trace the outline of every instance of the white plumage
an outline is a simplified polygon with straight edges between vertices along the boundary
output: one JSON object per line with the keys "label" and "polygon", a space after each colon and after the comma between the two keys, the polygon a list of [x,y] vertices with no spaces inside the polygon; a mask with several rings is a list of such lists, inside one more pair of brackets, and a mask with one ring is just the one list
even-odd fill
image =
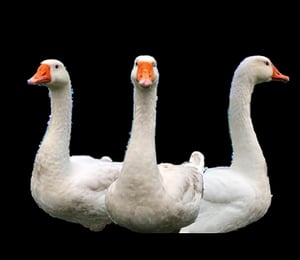
{"label": "white plumage", "polygon": [[157,92],[157,88],[159,77],[156,61],[152,56],[146,55],[141,55],[135,59],[133,68],[131,74],[131,79],[134,86],[134,112],[131,133],[120,176],[110,187],[106,196],[106,203],[108,212],[114,222],[119,225],[136,232],[178,232],[180,228],[191,223],[196,219],[200,206],[200,202],[203,191],[202,174],[203,170],[204,158],[200,152],[194,152],[191,156],[190,161],[179,165],[175,165],[170,163],[163,163],[157,164],[155,144],[155,127]]}
{"label": "white plumage", "polygon": [[256,221],[265,215],[271,203],[271,192],[267,170],[267,165],[265,159],[254,130],[250,114],[250,104],[252,95],[255,85],[274,80],[287,82],[289,77],[280,73],[268,58],[263,56],[251,56],[244,59],[239,65],[234,73],[231,86],[229,108],[228,113],[229,127],[233,150],[232,164],[228,167],[222,167],[208,168],[204,175],[204,194],[197,220],[192,224],[181,229],[179,233],[204,233],[208,232],[215,233],[227,232],[236,230]]}
{"label": "white plumage", "polygon": [[93,231],[100,231],[111,221],[106,212],[105,201],[106,190],[110,185],[119,175],[122,163],[116,162],[112,162],[110,158],[105,156],[101,159],[96,159],[89,156],[70,156],[69,149],[71,130],[72,106],[72,91],[70,77],[63,63],[55,59],[47,59],[41,63],[36,73],[28,80],[28,84],[35,85],[43,85],[48,86],[51,103],[51,114],[46,132],[36,155],[31,180],[31,187],[32,195],[38,206],[53,217],[59,218],[70,222],[77,223]]}

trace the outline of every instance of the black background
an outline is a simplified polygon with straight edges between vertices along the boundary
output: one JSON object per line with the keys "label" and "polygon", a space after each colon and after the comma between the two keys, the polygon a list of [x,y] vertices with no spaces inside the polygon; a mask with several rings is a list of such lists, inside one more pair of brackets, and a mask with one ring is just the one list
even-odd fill
{"label": "black background", "polygon": [[[116,3],[110,6],[73,4],[64,7],[59,3],[53,2],[48,4],[38,2],[34,8],[21,9],[17,15],[14,5],[5,9],[7,16],[1,20],[2,34],[1,83],[1,171],[0,256],[9,258],[30,259],[34,257],[84,255],[86,260],[96,256],[110,258],[134,255],[159,257],[163,253],[168,256],[181,253],[187,257],[218,254],[223,257],[273,256],[294,254],[295,239],[299,226],[298,200],[299,194],[298,180],[299,144],[298,108],[300,71],[299,58],[298,31],[295,27],[298,19],[291,6],[268,6],[264,9],[259,5],[207,6],[184,4],[174,4],[162,7],[150,2],[122,6]],[[273,198],[271,207],[262,219],[238,231],[220,235],[196,234],[148,235],[136,234],[111,224],[102,232],[94,233],[78,225],[52,218],[37,207],[30,194],[30,180],[34,157],[45,131],[50,112],[48,90],[44,87],[28,86],[26,80],[34,74],[40,61],[49,58],[59,59],[66,65],[71,77],[74,91],[74,101],[72,135],[70,147],[71,154],[87,154],[96,157],[108,155],[118,162],[123,160],[132,120],[133,90],[130,80],[130,73],[135,56],[148,53],[156,58],[160,75],[158,92],[156,137],[158,162],[180,163],[188,159],[193,150],[203,151],[207,167],[229,165],[231,158],[231,145],[228,132],[227,119],[228,96],[232,75],[239,62],[247,56],[258,54],[268,56],[282,73],[290,76],[290,82],[286,84],[275,82],[262,84],[255,89],[252,99],[252,118],[256,133],[267,160]]]}

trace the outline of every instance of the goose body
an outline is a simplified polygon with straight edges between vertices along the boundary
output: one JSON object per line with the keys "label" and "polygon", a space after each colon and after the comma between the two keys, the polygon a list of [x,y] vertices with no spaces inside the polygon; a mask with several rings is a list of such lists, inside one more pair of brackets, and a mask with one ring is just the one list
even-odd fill
{"label": "goose body", "polygon": [[270,206],[272,197],[267,169],[267,164],[255,133],[250,114],[250,104],[253,91],[255,86],[261,83],[273,81],[273,80],[287,82],[289,77],[280,73],[277,68],[273,65],[269,58],[258,55],[247,57],[239,64],[234,74],[231,85],[229,106],[228,113],[229,127],[233,150],[232,162],[230,166],[208,168],[205,172],[204,177],[204,194],[197,220],[192,224],[181,229],[179,233],[221,233],[233,231],[243,227],[258,220],[264,216]]}
{"label": "goose body", "polygon": [[157,232],[167,233],[178,232],[180,228],[193,222],[197,217],[200,206],[200,201],[203,190],[202,175],[204,158],[200,152],[194,152],[189,161],[182,164],[176,165],[169,163],[163,163],[157,164],[155,144],[155,125],[157,93],[157,88],[159,76],[156,61],[152,56],[146,55],[136,56],[131,74],[131,79],[134,86],[134,112],[131,133],[120,176],[110,187],[106,196],[106,204],[109,215],[115,223],[132,231],[144,233]]}
{"label": "goose body", "polygon": [[91,156],[79,155],[70,156],[69,149],[71,130],[72,106],[72,88],[69,74],[64,65],[61,61],[54,59],[49,59],[42,61],[36,73],[28,80],[28,84],[33,85],[43,85],[48,87],[51,103],[51,114],[46,132],[35,157],[31,180],[31,190],[33,198],[40,208],[53,217],[79,224],[93,231],[99,231],[105,228],[111,221],[106,212],[105,201],[105,194],[107,189],[113,181],[117,179],[121,169],[121,163],[117,162],[112,162],[110,158],[106,156],[100,159],[92,158]]}

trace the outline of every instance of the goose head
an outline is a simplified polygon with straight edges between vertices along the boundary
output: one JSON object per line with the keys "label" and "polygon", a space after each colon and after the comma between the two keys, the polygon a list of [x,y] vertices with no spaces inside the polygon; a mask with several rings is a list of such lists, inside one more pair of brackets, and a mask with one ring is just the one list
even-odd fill
{"label": "goose head", "polygon": [[274,65],[269,58],[268,58],[264,56],[256,55],[254,56],[250,56],[246,58],[240,63],[235,72],[235,74],[237,77],[241,76],[248,75],[248,78],[254,80],[253,84],[257,84],[265,82],[274,81],[280,81],[287,82],[289,81],[289,77],[279,72],[279,71]]}
{"label": "goose head", "polygon": [[145,89],[150,88],[157,85],[159,78],[159,73],[157,67],[157,63],[154,57],[153,57],[149,55],[141,55],[137,57],[136,57],[134,61],[134,65],[131,74],[131,79],[135,87],[136,86]]}
{"label": "goose head", "polygon": [[60,87],[64,86],[69,83],[70,79],[69,75],[63,63],[58,60],[54,59],[47,59],[43,61],[42,61],[36,72],[27,82],[31,85],[44,85],[50,87]]}

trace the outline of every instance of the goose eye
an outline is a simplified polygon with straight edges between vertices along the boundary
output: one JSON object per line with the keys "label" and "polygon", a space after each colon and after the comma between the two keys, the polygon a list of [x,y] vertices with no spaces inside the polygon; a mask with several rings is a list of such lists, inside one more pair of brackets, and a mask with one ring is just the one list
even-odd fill
{"label": "goose eye", "polygon": [[58,69],[59,67],[59,65],[57,63],[55,66],[55,69]]}
{"label": "goose eye", "polygon": [[268,67],[270,64],[270,62],[269,61],[265,61],[265,63]]}
{"label": "goose eye", "polygon": [[157,66],[156,62],[153,62],[153,67],[157,67]]}

